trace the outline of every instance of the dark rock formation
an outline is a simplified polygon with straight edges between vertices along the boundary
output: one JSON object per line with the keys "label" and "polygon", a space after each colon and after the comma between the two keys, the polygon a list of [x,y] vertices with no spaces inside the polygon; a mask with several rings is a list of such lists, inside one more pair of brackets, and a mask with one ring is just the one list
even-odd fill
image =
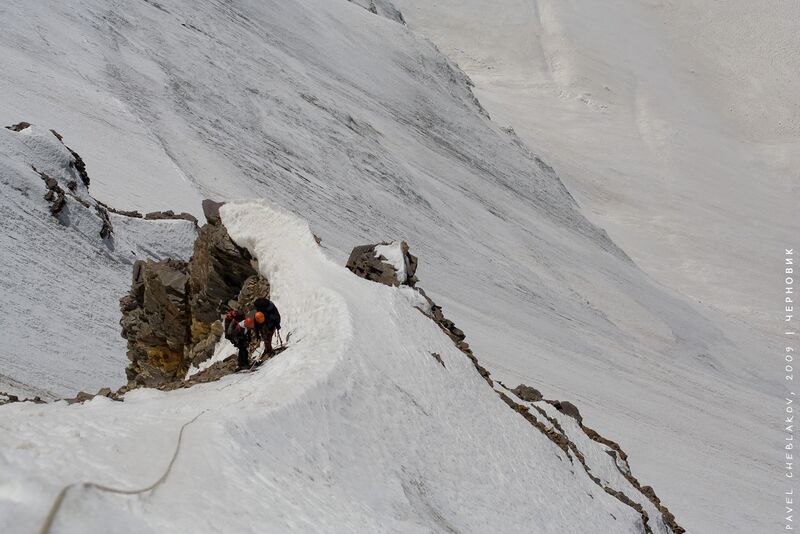
{"label": "dark rock formation", "polygon": [[149,212],[143,217],[148,220],[163,220],[168,219],[181,220],[185,220],[198,224],[197,218],[192,215],[188,213],[184,212],[176,214],[171,210],[161,211]]}
{"label": "dark rock formation", "polygon": [[254,266],[255,262],[247,250],[240,247],[231,240],[225,228],[221,223],[207,224],[200,229],[195,244],[189,272],[192,291],[190,302],[194,317],[198,320],[209,323],[214,321],[229,308],[229,301],[236,299],[245,281],[258,274]]}
{"label": "dark rock formation", "polygon": [[140,212],[136,211],[128,211],[124,210],[116,209],[100,201],[97,201],[97,204],[103,208],[108,212],[114,213],[120,215],[132,218],[142,218],[144,217]]}
{"label": "dark rock formation", "polygon": [[157,262],[137,262],[134,267],[134,277],[130,293],[121,300],[122,318],[122,336],[128,340],[128,356],[131,362],[126,370],[127,379],[139,385],[152,386],[174,379],[187,369],[183,359],[184,350],[189,341],[190,328],[188,309],[188,266],[185,262],[168,260]]}
{"label": "dark rock formation", "polygon": [[189,264],[190,286],[191,334],[193,346],[187,355],[187,360],[195,366],[209,358],[213,354],[214,346],[224,331],[220,318],[228,309],[235,308],[246,310],[250,308],[256,298],[269,296],[270,291],[269,282],[257,273],[254,260],[246,249],[241,248],[233,242],[218,217],[211,217],[217,222],[204,225],[199,232],[195,244],[194,252]]}
{"label": "dark rock formation", "polygon": [[[235,372],[237,368],[237,356],[233,354],[221,361],[215,362],[207,368],[198,372],[186,380],[169,382],[159,386],[157,389],[165,391],[191,387],[197,384],[217,381],[226,376]],[[273,356],[259,360],[253,363],[251,370],[258,367],[285,349],[285,348],[277,348]]]}
{"label": "dark rock formation", "polygon": [[354,248],[347,262],[346,267],[355,274],[363,278],[390,286],[395,286],[399,285],[394,267],[387,262],[379,260],[375,253],[375,245],[365,245]]}
{"label": "dark rock formation", "polygon": [[35,172],[37,172],[44,182],[47,191],[43,198],[50,203],[50,213],[55,216],[59,215],[65,204],[65,193],[58,183],[58,181],[52,178],[44,172],[38,171],[35,166],[31,166]]}
{"label": "dark rock formation", "polygon": [[113,234],[113,227],[108,214],[108,210],[103,206],[99,202],[95,207],[97,215],[101,218],[102,224],[100,232],[100,236],[104,239],[110,238]]}
{"label": "dark rock formation", "polygon": [[235,372],[237,368],[237,355],[232,355],[222,360],[213,364],[206,369],[196,374],[187,380],[183,381],[176,381],[162,385],[157,389],[166,390],[172,390],[182,388],[190,387],[197,384],[215,381]]}
{"label": "dark rock formation", "polygon": [[85,163],[82,159],[79,154],[70,148],[65,146],[72,155],[74,157],[74,161],[69,164],[74,167],[78,173],[83,183],[87,187],[89,187],[90,179],[87,172]]}
{"label": "dark rock formation", "polygon": [[[353,249],[345,267],[360,277],[386,285],[393,286],[401,285],[398,279],[396,270],[393,265],[384,258],[376,253],[376,246],[390,244],[385,242],[379,244],[358,246]],[[402,285],[414,287],[417,281],[415,274],[417,266],[417,258],[409,253],[409,246],[404,240],[401,245],[405,259],[407,279]]]}
{"label": "dark rock formation", "polygon": [[109,387],[102,387],[96,394],[92,394],[81,391],[73,398],[65,399],[68,404],[78,404],[83,403],[96,397],[106,397],[116,401],[122,401],[122,397],[117,392],[113,392]]}
{"label": "dark rock formation", "polygon": [[2,392],[0,392],[0,405],[17,402],[19,402],[19,398],[18,396]]}
{"label": "dark rock formation", "polygon": [[568,416],[573,418],[580,424],[582,424],[583,419],[577,407],[572,403],[568,401],[560,401],[557,400],[553,401],[546,401],[553,406],[560,412]]}
{"label": "dark rock formation", "polygon": [[[70,167],[74,168],[78,174],[84,186],[88,188],[90,183],[90,179],[87,172],[85,163],[79,154],[63,143],[63,136],[56,131],[52,129],[50,131],[65,147],[69,151],[73,157],[73,161],[70,162]],[[28,123],[19,123],[23,125]]]}
{"label": "dark rock formation", "polygon": [[214,225],[219,224],[221,221],[220,217],[219,210],[224,204],[224,202],[218,202],[208,199],[204,199],[202,202],[202,207],[204,215],[208,223]]}
{"label": "dark rock formation", "polygon": [[3,392],[0,392],[0,406],[13,403],[20,402],[31,402],[39,404],[46,403],[38,396],[31,398],[23,398],[21,399],[16,395],[11,394]]}
{"label": "dark rock formation", "polygon": [[543,400],[543,395],[536,389],[532,387],[522,384],[520,384],[515,388],[511,391],[521,399],[528,402],[535,402]]}
{"label": "dark rock formation", "polygon": [[528,408],[516,402],[503,392],[495,390],[503,401],[512,409],[518,413],[566,453],[568,454],[570,449],[569,444],[569,440],[561,433],[557,431],[555,427],[549,427],[532,414]]}
{"label": "dark rock formation", "polygon": [[168,260],[157,262],[137,262],[134,266],[133,280],[130,292],[120,300],[122,336],[128,340],[128,356],[131,362],[126,370],[130,388],[139,386],[160,387],[166,384],[181,382],[190,365],[198,365],[212,356],[216,345],[223,333],[222,316],[229,308],[249,309],[256,298],[269,296],[270,288],[268,281],[258,274],[254,260],[246,249],[241,248],[233,242],[219,219],[212,217],[215,223],[204,225],[198,233],[192,258],[187,263]]}
{"label": "dark rock formation", "polygon": [[23,121],[23,122],[18,123],[10,126],[5,127],[14,132],[19,132],[31,126],[31,124]]}

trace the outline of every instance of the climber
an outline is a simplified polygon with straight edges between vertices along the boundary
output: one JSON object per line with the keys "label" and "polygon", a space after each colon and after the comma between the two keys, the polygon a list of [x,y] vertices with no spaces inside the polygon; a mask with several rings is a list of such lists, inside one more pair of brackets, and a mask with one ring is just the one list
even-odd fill
{"label": "climber", "polygon": [[232,310],[227,313],[224,321],[225,337],[238,349],[237,370],[249,368],[250,364],[249,359],[249,347],[254,329],[254,322],[252,317],[245,317],[243,313],[238,310]]}
{"label": "climber", "polygon": [[255,324],[255,337],[264,341],[265,347],[265,354],[269,355],[273,355],[272,339],[275,332],[281,330],[281,316],[273,302],[267,298],[257,298],[254,303],[254,312],[253,317]]}

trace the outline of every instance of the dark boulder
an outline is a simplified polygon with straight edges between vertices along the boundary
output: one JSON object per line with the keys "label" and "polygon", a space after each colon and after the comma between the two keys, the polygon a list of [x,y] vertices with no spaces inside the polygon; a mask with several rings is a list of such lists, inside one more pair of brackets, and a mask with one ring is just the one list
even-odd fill
{"label": "dark boulder", "polygon": [[208,199],[204,199],[202,202],[202,207],[204,215],[206,219],[209,224],[216,225],[221,223],[221,219],[220,215],[219,210],[224,204],[224,202],[218,202]]}
{"label": "dark boulder", "polygon": [[541,401],[543,397],[542,393],[538,390],[532,387],[528,386],[524,384],[520,384],[515,388],[511,391],[518,397],[522,400],[528,402],[536,402]]}
{"label": "dark boulder", "polygon": [[417,281],[415,274],[417,266],[417,258],[410,254],[408,245],[404,240],[400,245],[404,256],[406,272],[406,280],[401,284],[394,266],[385,258],[377,253],[376,247],[390,244],[385,242],[379,244],[358,246],[353,249],[345,267],[360,277],[386,285],[392,286],[407,285],[413,287]]}
{"label": "dark boulder", "polygon": [[389,286],[395,286],[399,285],[394,267],[387,262],[379,259],[375,253],[375,245],[364,245],[355,247],[352,251],[346,265],[347,268],[359,277]]}
{"label": "dark boulder", "polygon": [[19,132],[31,126],[31,124],[23,121],[23,122],[18,123],[10,126],[5,127],[14,132]]}
{"label": "dark boulder", "polygon": [[20,401],[19,396],[3,392],[0,392],[0,406],[7,404],[18,402]]}
{"label": "dark boulder", "polygon": [[560,412],[567,416],[571,417],[576,420],[580,424],[582,424],[583,419],[577,407],[572,403],[568,401],[559,401],[547,401],[552,405]]}

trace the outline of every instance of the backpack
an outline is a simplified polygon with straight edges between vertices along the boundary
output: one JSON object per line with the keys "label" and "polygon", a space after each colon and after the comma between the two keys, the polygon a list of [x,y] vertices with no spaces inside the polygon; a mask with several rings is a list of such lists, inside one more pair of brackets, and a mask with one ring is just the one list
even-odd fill
{"label": "backpack", "polygon": [[255,300],[254,305],[255,310],[262,312],[265,317],[265,321],[264,325],[267,330],[276,329],[274,328],[280,329],[281,317],[275,305],[269,299],[263,298],[259,298]]}

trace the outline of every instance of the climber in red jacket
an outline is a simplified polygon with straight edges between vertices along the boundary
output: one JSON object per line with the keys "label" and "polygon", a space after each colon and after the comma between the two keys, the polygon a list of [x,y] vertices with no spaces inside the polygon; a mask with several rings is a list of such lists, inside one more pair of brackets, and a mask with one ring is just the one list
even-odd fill
{"label": "climber in red jacket", "polygon": [[238,310],[230,310],[224,319],[225,337],[238,349],[237,370],[245,369],[250,367],[249,354],[249,347],[254,331],[254,321],[252,317],[245,317],[243,313]]}

